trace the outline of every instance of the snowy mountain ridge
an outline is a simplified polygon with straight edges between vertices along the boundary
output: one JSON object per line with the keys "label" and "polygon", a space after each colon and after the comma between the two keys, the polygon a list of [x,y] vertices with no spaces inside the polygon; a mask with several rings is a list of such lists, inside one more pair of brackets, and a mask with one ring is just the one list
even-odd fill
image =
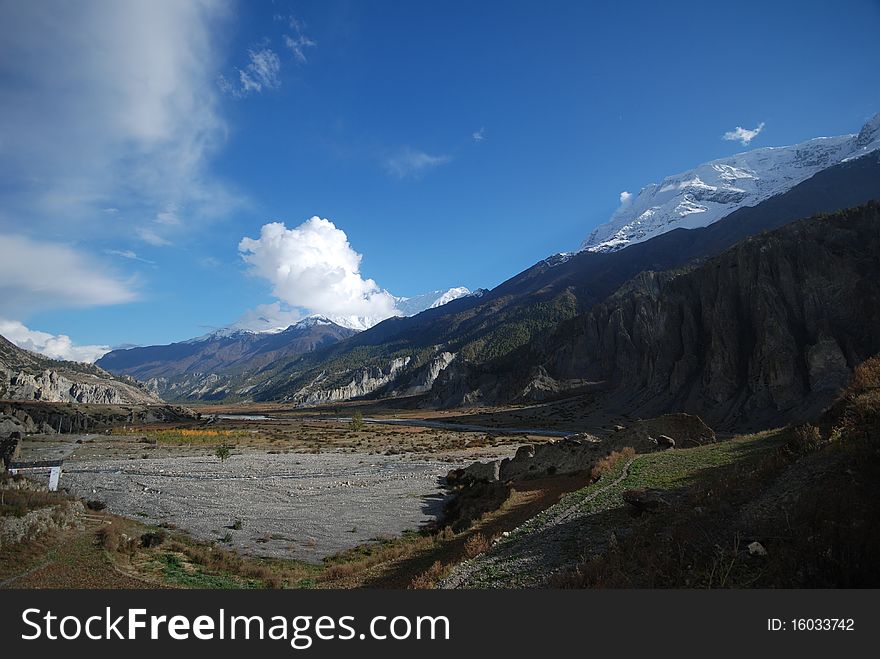
{"label": "snowy mountain ridge", "polygon": [[625,199],[608,222],[597,227],[583,243],[580,250],[599,252],[615,251],[677,228],[698,228],[711,224],[743,206],[751,206],[786,191],[820,171],[844,161],[863,156],[880,148],[880,112],[864,125],[858,134],[816,138],[792,146],[760,148],[711,161],[643,188],[638,194]]}

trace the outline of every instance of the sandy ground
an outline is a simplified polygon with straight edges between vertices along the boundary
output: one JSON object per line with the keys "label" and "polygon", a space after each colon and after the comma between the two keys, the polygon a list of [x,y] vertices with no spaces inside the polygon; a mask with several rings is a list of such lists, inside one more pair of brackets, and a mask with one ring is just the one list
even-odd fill
{"label": "sandy ground", "polygon": [[[201,456],[136,460],[112,459],[66,462],[61,484],[80,497],[105,501],[110,511],[152,523],[171,523],[202,540],[231,539],[221,544],[257,555],[293,558],[315,562],[328,555],[378,537],[397,535],[431,520],[441,511],[439,480],[453,466],[448,462],[408,459],[403,457],[345,453],[301,454],[270,454],[255,452],[231,456],[224,464],[212,456]],[[241,529],[233,529],[236,520],[241,520]]]}

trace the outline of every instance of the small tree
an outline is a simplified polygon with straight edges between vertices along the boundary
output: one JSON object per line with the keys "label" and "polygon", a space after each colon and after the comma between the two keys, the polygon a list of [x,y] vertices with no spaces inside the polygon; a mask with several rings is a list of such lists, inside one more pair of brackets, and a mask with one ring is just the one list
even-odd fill
{"label": "small tree", "polygon": [[362,412],[359,410],[354,412],[350,424],[351,429],[355,431],[361,431],[364,426],[364,421]]}
{"label": "small tree", "polygon": [[229,457],[231,452],[229,447],[225,445],[222,445],[216,448],[215,455],[223,462]]}

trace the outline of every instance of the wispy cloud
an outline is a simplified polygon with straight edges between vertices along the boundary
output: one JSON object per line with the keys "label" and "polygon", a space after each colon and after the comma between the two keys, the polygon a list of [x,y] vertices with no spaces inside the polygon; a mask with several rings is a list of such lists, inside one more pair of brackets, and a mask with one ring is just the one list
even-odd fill
{"label": "wispy cloud", "polygon": [[171,207],[178,209],[178,226],[161,225],[177,239],[243,205],[237,193],[210,171],[210,162],[226,140],[226,127],[218,111],[219,97],[215,82],[222,24],[230,18],[227,0],[68,3],[62,0],[46,0],[38,3],[0,3],[0,58],[5,102],[0,130],[3,155],[0,159],[0,205],[6,214],[0,217],[0,230],[21,231],[20,226],[33,236],[54,235],[70,240],[126,238],[144,224],[161,237],[156,217]]}
{"label": "wispy cloud", "polygon": [[155,264],[155,262],[150,260],[139,257],[133,250],[122,250],[108,249],[103,252],[109,255],[140,262],[148,264]]}
{"label": "wispy cloud", "polygon": [[92,363],[111,350],[110,346],[104,345],[75,345],[68,335],[55,335],[45,332],[32,330],[19,321],[4,319],[0,318],[0,334],[19,347],[29,351],[38,353],[53,359]]}
{"label": "wispy cloud", "polygon": [[141,240],[151,245],[158,247],[167,246],[172,244],[171,241],[161,235],[151,228],[142,226],[137,228],[135,232],[138,237]]}
{"label": "wispy cloud", "polygon": [[480,142],[485,140],[485,127],[481,127],[479,130],[472,133],[472,139],[476,142]]}
{"label": "wispy cloud", "polygon": [[385,158],[383,164],[388,173],[398,178],[417,177],[429,170],[450,162],[453,158],[448,155],[431,155],[422,151],[406,146],[398,150]]}
{"label": "wispy cloud", "polygon": [[248,64],[243,68],[237,69],[238,75],[238,82],[230,81],[224,77],[220,76],[220,85],[222,90],[238,98],[242,98],[251,94],[255,94],[280,87],[280,79],[281,63],[280,59],[274,51],[267,47],[256,50],[248,50]]}
{"label": "wispy cloud", "polygon": [[765,122],[761,122],[758,126],[753,129],[747,129],[737,126],[735,130],[726,132],[722,137],[724,140],[733,141],[739,141],[743,146],[747,146],[758,135],[762,132],[765,126]]}
{"label": "wispy cloud", "polygon": [[0,297],[4,314],[20,318],[34,311],[49,309],[87,307],[118,304],[134,300],[136,296],[130,281],[125,281],[111,273],[101,269],[94,259],[80,253],[63,244],[36,241],[20,235],[0,233]]}
{"label": "wispy cloud", "polygon": [[307,58],[305,52],[306,48],[315,48],[318,44],[305,34],[305,24],[300,20],[294,16],[275,16],[276,20],[283,20],[287,23],[292,34],[284,34],[283,39],[285,45],[290,51],[297,62],[303,64],[307,62]]}

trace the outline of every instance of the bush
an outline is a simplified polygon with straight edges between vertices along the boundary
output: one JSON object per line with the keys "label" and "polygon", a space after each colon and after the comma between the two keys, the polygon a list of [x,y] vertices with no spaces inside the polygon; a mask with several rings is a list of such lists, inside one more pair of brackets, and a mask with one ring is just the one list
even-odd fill
{"label": "bush", "polygon": [[225,445],[222,445],[216,448],[215,455],[223,462],[230,456],[231,452],[229,447]]}
{"label": "bush", "polygon": [[593,481],[598,480],[601,476],[609,471],[621,460],[627,460],[632,459],[635,455],[635,450],[631,447],[626,447],[618,451],[613,451],[608,455],[598,460],[592,468],[590,476]]}
{"label": "bush", "polygon": [[789,452],[798,455],[809,453],[819,448],[822,442],[821,432],[817,426],[810,424],[806,424],[795,427],[790,438],[785,446]]}
{"label": "bush", "polygon": [[140,540],[141,546],[145,548],[150,548],[159,546],[166,540],[167,534],[163,531],[151,531],[141,535]]}
{"label": "bush", "polygon": [[363,413],[359,410],[354,412],[351,419],[350,426],[351,430],[358,432],[364,428],[364,424]]}
{"label": "bush", "polygon": [[481,533],[477,532],[466,540],[464,547],[464,553],[467,558],[472,558],[488,550],[491,545],[490,541]]}
{"label": "bush", "polygon": [[435,561],[428,570],[414,577],[411,582],[409,588],[414,589],[429,589],[434,588],[437,584],[448,572],[448,568],[439,561]]}
{"label": "bush", "polygon": [[855,367],[848,388],[848,392],[852,394],[857,394],[864,393],[870,390],[880,388],[880,354],[866,360]]}

